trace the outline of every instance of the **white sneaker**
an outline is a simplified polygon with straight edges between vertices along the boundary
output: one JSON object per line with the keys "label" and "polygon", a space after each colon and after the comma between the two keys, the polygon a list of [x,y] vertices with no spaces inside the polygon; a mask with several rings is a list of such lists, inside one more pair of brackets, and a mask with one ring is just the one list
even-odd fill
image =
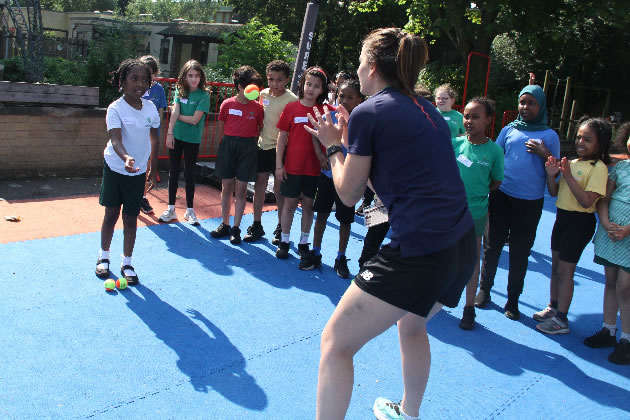
{"label": "white sneaker", "polygon": [[161,222],[167,223],[173,220],[177,220],[177,214],[176,216],[175,210],[171,210],[167,208],[158,219]]}
{"label": "white sneaker", "polygon": [[184,220],[185,220],[191,225],[196,226],[200,225],[199,220],[198,220],[194,210],[187,210],[184,216]]}

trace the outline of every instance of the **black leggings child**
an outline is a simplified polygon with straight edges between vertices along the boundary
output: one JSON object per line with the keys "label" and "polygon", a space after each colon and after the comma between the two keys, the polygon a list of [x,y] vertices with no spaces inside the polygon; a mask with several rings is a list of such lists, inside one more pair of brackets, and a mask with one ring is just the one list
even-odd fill
{"label": "black leggings child", "polygon": [[187,142],[175,139],[173,149],[169,149],[169,159],[170,163],[169,178],[169,205],[175,205],[179,177],[181,168],[181,159],[183,153],[185,166],[184,173],[185,181],[186,199],[187,207],[192,209],[193,205],[195,188],[195,170],[197,158],[199,151],[200,144]]}

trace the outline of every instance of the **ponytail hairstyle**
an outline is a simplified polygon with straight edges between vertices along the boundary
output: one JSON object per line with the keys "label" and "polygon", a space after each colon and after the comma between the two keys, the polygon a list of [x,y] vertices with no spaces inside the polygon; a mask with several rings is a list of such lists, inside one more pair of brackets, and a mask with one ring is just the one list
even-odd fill
{"label": "ponytail hairstyle", "polygon": [[402,91],[405,95],[413,96],[416,83],[420,72],[428,60],[428,49],[425,41],[417,35],[410,34],[399,28],[381,28],[371,32],[363,41],[363,47],[368,63],[376,65],[378,72],[388,83]]}
{"label": "ponytail hairstyle", "polygon": [[191,59],[184,64],[180,71],[176,87],[177,87],[180,98],[188,98],[189,92],[188,87],[186,83],[186,74],[191,70],[197,70],[200,74],[200,80],[198,88],[203,91],[206,91],[206,79],[205,72],[203,68],[200,63],[196,60]]}
{"label": "ponytail hairstyle", "polygon": [[597,160],[601,160],[604,164],[608,165],[612,162],[609,153],[612,140],[612,127],[609,122],[601,118],[591,118],[587,116],[584,116],[579,119],[577,125],[578,129],[583,126],[586,126],[596,133],[599,148],[596,154],[596,158],[593,166]]}
{"label": "ponytail hairstyle", "polygon": [[626,122],[619,127],[616,134],[616,142],[619,149],[624,151],[626,154],[630,155],[630,122]]}
{"label": "ponytail hairstyle", "polygon": [[324,70],[317,66],[313,66],[308,68],[303,74],[300,79],[298,87],[298,96],[301,100],[304,96],[304,88],[306,81],[306,77],[309,75],[317,77],[321,80],[322,84],[322,91],[320,95],[316,98],[316,103],[320,105],[324,103],[328,96],[329,91],[328,82],[328,78]]}

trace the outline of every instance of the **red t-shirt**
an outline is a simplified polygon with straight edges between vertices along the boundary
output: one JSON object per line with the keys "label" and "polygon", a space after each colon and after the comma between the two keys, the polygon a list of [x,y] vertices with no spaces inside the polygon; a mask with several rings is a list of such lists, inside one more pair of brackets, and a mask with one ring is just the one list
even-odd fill
{"label": "red t-shirt", "polygon": [[244,137],[258,137],[259,133],[258,127],[263,125],[264,114],[264,110],[262,105],[256,101],[251,100],[246,104],[242,104],[237,101],[236,97],[232,97],[224,100],[220,107],[219,120],[224,122],[224,135]]}
{"label": "red t-shirt", "polygon": [[[300,101],[296,101],[286,105],[281,115],[277,125],[278,129],[288,132],[288,140],[285,152],[285,157],[284,166],[287,173],[294,175],[300,175],[319,176],[321,167],[313,146],[311,134],[304,129],[304,126],[312,127],[312,125],[308,120],[307,113],[313,115],[313,108],[302,105]],[[323,105],[316,105],[318,110],[323,113]],[[327,105],[332,112],[335,108],[330,105]],[[325,152],[325,149],[320,145],[321,149]]]}

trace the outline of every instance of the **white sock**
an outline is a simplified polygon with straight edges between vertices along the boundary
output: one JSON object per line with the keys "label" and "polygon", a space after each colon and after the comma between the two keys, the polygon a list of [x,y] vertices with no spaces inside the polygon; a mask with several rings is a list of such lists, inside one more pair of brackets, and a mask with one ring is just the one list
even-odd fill
{"label": "white sock", "polygon": [[410,416],[406,414],[402,411],[402,407],[400,405],[400,412],[404,420],[419,420],[419,417]]}
{"label": "white sock", "polygon": [[310,232],[301,232],[299,244],[307,244],[309,238]]}
{"label": "white sock", "polygon": [[630,342],[630,333],[628,333],[622,332],[620,337],[620,341],[622,339],[624,339]]}
{"label": "white sock", "polygon": [[614,325],[608,324],[604,322],[603,325],[603,327],[608,329],[610,331],[610,335],[613,336],[617,335],[616,334],[616,325]]}
{"label": "white sock", "polygon": [[193,212],[193,208],[187,208],[187,210],[185,211],[189,212]]}
{"label": "white sock", "polygon": [[281,233],[281,241],[284,242],[289,243],[290,241],[290,233],[284,234],[285,233]]}
{"label": "white sock", "polygon": [[[130,256],[126,257],[128,256],[120,255],[122,256],[122,260],[121,267],[127,265],[131,265],[132,257]],[[130,276],[134,276],[136,275],[135,271],[129,269],[125,269],[124,272],[125,275]]]}
{"label": "white sock", "polygon": [[169,203],[168,208],[169,211],[174,211],[175,209],[175,205],[170,205]]}
{"label": "white sock", "polygon": [[102,249],[100,249],[99,254],[99,259],[109,259],[109,255],[110,251],[106,251]]}

